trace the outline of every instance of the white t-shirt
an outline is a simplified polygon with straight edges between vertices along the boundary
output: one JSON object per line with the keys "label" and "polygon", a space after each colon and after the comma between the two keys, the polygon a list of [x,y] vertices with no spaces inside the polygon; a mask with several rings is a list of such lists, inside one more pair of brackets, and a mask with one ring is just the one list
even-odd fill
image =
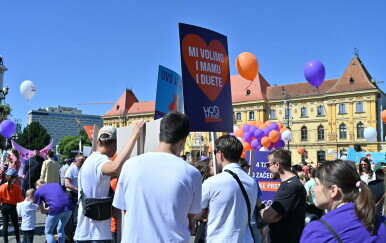
{"label": "white t-shirt", "polygon": [[[104,176],[102,173],[102,166],[109,161],[109,158],[105,155],[98,152],[94,152],[87,158],[79,172],[78,183],[78,187],[79,191],[82,190],[86,198],[97,198],[108,197],[110,184],[110,176]],[[78,218],[78,222],[74,238],[76,240],[112,240],[112,235],[110,229],[111,219],[100,221],[93,220],[83,215],[83,207],[80,199],[79,198]],[[80,193],[78,193],[78,194],[80,198]]]}
{"label": "white t-shirt", "polygon": [[153,243],[162,242],[189,242],[190,234],[189,227],[188,214],[196,214],[201,212],[201,173],[187,162],[176,156],[168,153],[154,152],[150,152],[130,159],[123,166],[114,197],[113,206],[122,210],[127,210],[124,219],[124,227],[122,237],[122,242],[149,242]]}
{"label": "white t-shirt", "polygon": [[[73,164],[66,170],[65,177],[66,178],[70,179],[71,184],[75,187],[78,188],[78,176],[80,168],[79,168],[74,164]],[[68,191],[72,191],[71,190],[67,188]]]}
{"label": "white t-shirt", "polygon": [[34,230],[35,229],[36,217],[36,210],[38,209],[38,205],[33,203],[33,202],[24,201],[20,203],[17,203],[17,210],[18,214],[22,217],[21,230],[26,231]]}
{"label": "white t-shirt", "polygon": [[250,202],[252,213],[256,203],[257,187],[257,183],[236,163],[231,163],[223,168],[223,172],[204,181],[202,188],[202,208],[209,208],[208,213],[208,218],[206,242],[220,243],[223,242],[253,243],[253,239],[248,224],[248,213],[245,200],[239,185],[232,175],[224,171],[226,169],[236,173],[243,185],[247,193]]}

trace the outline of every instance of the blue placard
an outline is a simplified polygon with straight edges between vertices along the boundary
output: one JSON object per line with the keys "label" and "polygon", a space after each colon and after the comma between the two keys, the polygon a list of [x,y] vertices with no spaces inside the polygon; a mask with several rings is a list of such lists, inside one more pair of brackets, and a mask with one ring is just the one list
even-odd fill
{"label": "blue placard", "polygon": [[229,132],[233,132],[233,112],[232,107],[228,52],[227,37],[213,31],[195,26],[180,23],[179,26],[182,74],[184,95],[184,104],[185,114],[190,118],[191,124],[191,131]]}
{"label": "blue placard", "polygon": [[362,157],[366,157],[369,158],[370,162],[373,163],[386,162],[386,152],[357,152],[353,149],[352,148],[348,148],[347,160],[353,161],[355,162],[359,162],[359,161]]}
{"label": "blue placard", "polygon": [[183,96],[182,83],[181,76],[177,73],[163,66],[159,65],[158,79],[157,86],[156,102],[154,119],[158,119],[163,117],[163,116],[171,111],[178,111],[182,113],[184,112],[183,101]]}
{"label": "blue placard", "polygon": [[[271,172],[267,169],[266,164],[268,161],[268,156],[271,152],[253,151],[253,162],[251,163],[252,167],[252,177],[256,178],[259,184],[260,188],[262,192],[262,196],[261,199],[266,206],[270,206],[274,199],[276,193],[280,185],[281,181],[279,180],[273,180]],[[249,152],[246,153],[246,158],[250,158]]]}

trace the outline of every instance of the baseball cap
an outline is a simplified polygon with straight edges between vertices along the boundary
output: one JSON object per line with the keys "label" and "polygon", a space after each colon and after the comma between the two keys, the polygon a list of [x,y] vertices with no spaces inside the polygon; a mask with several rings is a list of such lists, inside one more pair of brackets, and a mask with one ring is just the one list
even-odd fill
{"label": "baseball cap", "polygon": [[65,161],[66,163],[75,161],[71,158],[67,158]]}
{"label": "baseball cap", "polygon": [[[98,140],[104,141],[113,140],[111,139],[116,139],[116,128],[115,128],[111,126],[105,126],[101,128],[98,133]],[[102,138],[100,137],[104,134],[106,134],[109,136],[105,138]]]}
{"label": "baseball cap", "polygon": [[17,177],[18,175],[18,171],[16,169],[12,168],[10,168],[6,173],[6,175],[10,176],[14,176]]}

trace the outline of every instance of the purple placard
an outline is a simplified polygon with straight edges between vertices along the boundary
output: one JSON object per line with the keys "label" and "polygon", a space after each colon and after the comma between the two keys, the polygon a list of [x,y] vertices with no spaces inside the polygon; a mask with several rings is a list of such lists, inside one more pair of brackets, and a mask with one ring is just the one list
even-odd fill
{"label": "purple placard", "polygon": [[[267,157],[271,153],[269,152],[251,151],[254,153],[253,155],[252,172],[252,176],[258,180],[260,188],[262,192],[262,196],[261,199],[266,206],[270,206],[272,203],[275,195],[280,185],[280,180],[276,180],[276,181],[272,179],[272,175],[268,169],[267,170],[266,164],[268,161]],[[247,152],[246,155],[248,161],[250,157],[250,152]]]}

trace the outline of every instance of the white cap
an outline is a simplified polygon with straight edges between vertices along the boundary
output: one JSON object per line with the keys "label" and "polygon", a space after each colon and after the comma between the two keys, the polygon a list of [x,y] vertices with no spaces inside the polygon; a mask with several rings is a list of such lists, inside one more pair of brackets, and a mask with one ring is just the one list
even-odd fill
{"label": "white cap", "polygon": [[[99,130],[98,135],[98,140],[104,141],[113,140],[111,139],[116,139],[116,128],[115,128],[111,126],[107,126],[103,127]],[[108,137],[102,138],[101,139],[101,135],[102,135],[105,134],[109,135]]]}

